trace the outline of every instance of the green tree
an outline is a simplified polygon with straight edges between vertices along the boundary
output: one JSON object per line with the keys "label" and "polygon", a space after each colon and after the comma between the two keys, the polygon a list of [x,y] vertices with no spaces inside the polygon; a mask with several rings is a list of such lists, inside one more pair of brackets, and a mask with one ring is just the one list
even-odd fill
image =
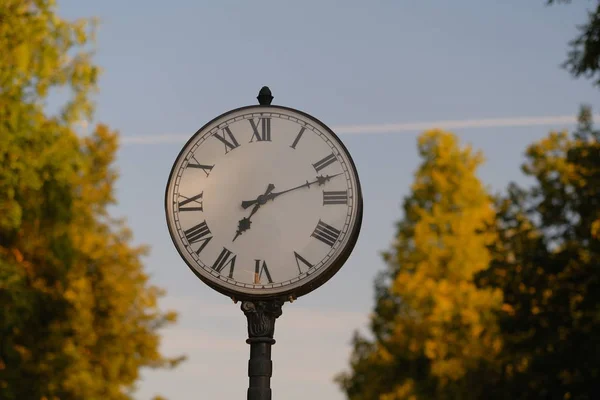
{"label": "green tree", "polygon": [[[570,41],[567,59],[563,65],[573,76],[578,77],[582,76],[595,79],[595,85],[600,85],[600,1],[597,0],[594,8],[588,12],[588,18],[586,22],[578,27],[579,35]],[[546,4],[563,3],[571,3],[571,0],[548,0]]]}
{"label": "green tree", "polygon": [[[0,398],[10,400],[131,399],[129,391],[137,381],[140,367],[163,367],[176,365],[180,358],[167,358],[159,353],[159,328],[175,320],[175,313],[161,311],[156,304],[163,291],[149,283],[140,260],[147,248],[131,246],[131,235],[123,221],[112,219],[106,208],[115,202],[113,188],[117,173],[112,165],[118,145],[118,135],[100,124],[89,137],[81,138],[74,132],[74,123],[91,118],[93,107],[90,97],[96,90],[99,69],[91,62],[94,26],[91,20],[67,21],[58,17],[52,0],[0,0]],[[57,91],[68,99],[57,114],[49,114],[45,103],[50,93]]]}
{"label": "green tree", "polygon": [[600,397],[600,267],[600,132],[593,129],[590,108],[583,107],[579,117],[579,126],[571,136],[566,133],[554,133],[529,147],[523,171],[536,180],[534,186],[527,190],[511,184],[508,194],[499,204],[499,239],[490,270],[481,275],[481,284],[503,289],[505,305],[500,315],[500,324],[505,344],[503,360],[506,381],[502,384],[510,391],[510,399],[596,399]]}
{"label": "green tree", "polygon": [[429,131],[420,136],[418,147],[423,160],[416,174],[411,194],[404,201],[404,219],[398,223],[398,232],[391,251],[384,255],[388,268],[376,282],[376,306],[371,318],[372,341],[356,334],[350,371],[336,378],[350,400],[449,399],[479,399],[487,397],[481,392],[483,382],[497,379],[496,358],[502,347],[494,312],[502,306],[502,294],[498,289],[478,288],[473,280],[478,272],[488,267],[491,257],[488,247],[496,238],[492,200],[475,174],[483,159],[482,155],[467,146],[461,147],[454,135],[440,131]]}

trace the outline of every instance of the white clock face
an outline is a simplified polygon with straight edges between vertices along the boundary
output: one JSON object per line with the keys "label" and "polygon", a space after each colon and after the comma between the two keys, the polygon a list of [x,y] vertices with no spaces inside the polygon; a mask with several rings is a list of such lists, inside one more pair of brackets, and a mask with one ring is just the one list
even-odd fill
{"label": "white clock face", "polygon": [[316,120],[295,110],[274,106],[253,106],[235,110],[219,117],[197,132],[184,147],[175,163],[167,186],[166,199],[167,222],[175,245],[186,262],[205,282],[227,294],[246,296],[271,296],[313,290],[308,288],[320,284],[339,268],[354,246],[361,223],[362,205],[359,182],[351,159],[344,147],[328,129]]}

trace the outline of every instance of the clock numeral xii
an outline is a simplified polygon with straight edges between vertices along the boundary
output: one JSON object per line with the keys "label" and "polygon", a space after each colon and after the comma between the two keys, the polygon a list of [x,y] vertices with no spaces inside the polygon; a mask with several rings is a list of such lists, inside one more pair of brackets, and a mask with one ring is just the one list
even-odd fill
{"label": "clock numeral xii", "polygon": [[[249,121],[253,131],[253,135],[250,142],[253,142],[255,138],[257,142],[258,141],[271,141],[271,118],[259,118],[259,122],[257,124],[253,119],[249,119]],[[259,125],[261,129],[259,130]]]}

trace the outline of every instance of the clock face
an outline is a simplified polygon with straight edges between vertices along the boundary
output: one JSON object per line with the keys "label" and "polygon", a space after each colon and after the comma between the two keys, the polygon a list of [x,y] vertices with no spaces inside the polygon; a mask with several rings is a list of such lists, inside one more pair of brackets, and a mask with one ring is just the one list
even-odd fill
{"label": "clock face", "polygon": [[299,111],[279,106],[251,106],[234,110],[218,117],[199,130],[185,145],[174,164],[167,186],[165,206],[169,231],[177,249],[190,268],[206,283],[218,291],[239,299],[282,296],[297,297],[315,289],[337,272],[349,255],[358,237],[362,216],[362,200],[359,181],[354,165],[346,149],[332,131],[317,120]]}

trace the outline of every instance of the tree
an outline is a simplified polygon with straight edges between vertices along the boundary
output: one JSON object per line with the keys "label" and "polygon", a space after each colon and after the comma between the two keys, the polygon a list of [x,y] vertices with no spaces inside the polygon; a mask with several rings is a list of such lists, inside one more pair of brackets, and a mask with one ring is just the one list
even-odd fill
{"label": "tree", "polygon": [[[161,311],[156,304],[163,291],[149,283],[140,259],[148,249],[130,245],[131,235],[124,222],[111,218],[106,208],[115,202],[113,188],[117,173],[112,165],[118,145],[118,135],[102,124],[91,135],[82,139],[74,131],[76,121],[91,118],[93,106],[90,96],[96,91],[99,69],[91,62],[94,25],[90,20],[67,21],[58,17],[52,0],[0,0],[0,170],[0,398],[8,400],[128,399],[141,367],[164,367],[176,365],[181,358],[166,358],[158,352],[159,328],[175,320],[175,313]],[[69,97],[58,114],[50,114],[45,105],[49,92]]]}
{"label": "tree", "polygon": [[[595,8],[588,12],[588,19],[585,24],[578,26],[579,35],[569,43],[570,49],[566,60],[563,65],[573,76],[577,77],[584,76],[588,78],[595,78],[595,85],[600,85],[600,1],[597,1]],[[561,3],[570,3],[572,0],[548,0],[546,4]]]}
{"label": "tree", "polygon": [[378,279],[376,285],[376,304],[370,325],[373,340],[355,334],[350,372],[341,375],[336,379],[350,400],[447,399],[478,399],[487,397],[480,391],[484,382],[497,380],[496,357],[501,348],[494,311],[500,309],[503,300],[499,289],[477,288],[473,277],[487,267],[492,258],[488,247],[496,238],[492,200],[477,177],[476,172],[484,157],[467,146],[462,148],[453,134],[435,130],[426,132],[419,139],[419,151],[423,161],[416,174],[411,195],[404,200],[404,219],[398,223],[398,231],[392,250],[384,255],[388,268]]}
{"label": "tree", "polygon": [[500,240],[490,269],[480,277],[483,286],[499,288],[504,292],[505,306],[500,315],[500,324],[505,344],[503,359],[505,378],[504,386],[509,390],[512,399],[597,399],[600,395],[600,242],[600,132],[593,129],[590,108],[583,107],[579,116],[579,126],[573,134],[554,133],[529,147],[523,171],[536,180],[534,186],[526,190],[512,184],[507,195],[499,204],[499,227]]}

